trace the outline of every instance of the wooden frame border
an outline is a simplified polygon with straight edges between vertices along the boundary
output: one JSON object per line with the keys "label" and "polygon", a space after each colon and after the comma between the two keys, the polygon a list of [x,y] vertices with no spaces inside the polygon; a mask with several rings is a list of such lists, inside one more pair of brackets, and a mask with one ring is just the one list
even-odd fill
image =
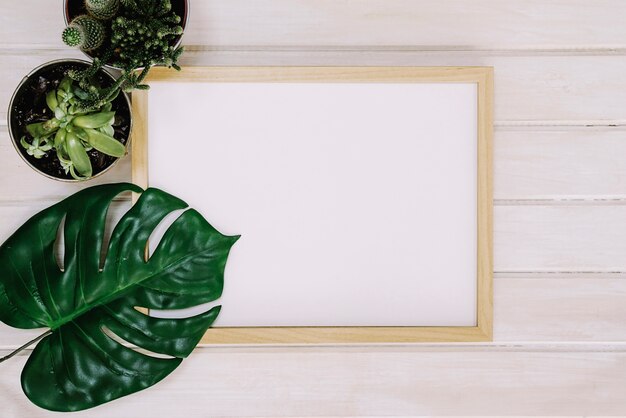
{"label": "wooden frame border", "polygon": [[[493,190],[492,175],[493,67],[185,67],[181,72],[160,68],[154,68],[147,79],[147,83],[170,82],[347,82],[364,83],[368,82],[411,83],[476,83],[478,88],[478,108],[477,239],[477,326],[465,327],[268,327],[210,328],[200,342],[207,344],[297,344],[353,343],[471,342],[492,341],[493,313],[493,283],[492,202]],[[148,91],[133,92],[132,109],[134,124],[132,136],[132,182],[144,188],[148,186]]]}

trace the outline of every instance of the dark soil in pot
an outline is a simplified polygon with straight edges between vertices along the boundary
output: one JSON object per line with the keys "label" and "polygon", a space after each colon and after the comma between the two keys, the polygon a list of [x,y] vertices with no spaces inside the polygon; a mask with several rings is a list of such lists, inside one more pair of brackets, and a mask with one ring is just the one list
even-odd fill
{"label": "dark soil in pot", "polygon": [[[52,89],[56,89],[67,71],[71,69],[82,69],[91,66],[89,62],[78,60],[60,60],[48,63],[36,69],[24,79],[15,92],[10,104],[9,113],[10,133],[15,146],[22,156],[32,167],[46,175],[62,180],[76,181],[70,174],[66,174],[59,161],[55,152],[51,151],[45,156],[39,159],[27,154],[25,149],[20,145],[20,138],[26,136],[30,142],[31,138],[26,129],[28,124],[47,120],[54,116],[46,104],[46,93]],[[126,145],[129,139],[131,128],[131,114],[128,99],[125,94],[121,93],[112,103],[115,112],[114,137]],[[88,153],[93,169],[93,174],[92,178],[105,171],[119,159],[101,153],[92,148]],[[114,81],[113,77],[104,71],[100,71],[97,76],[98,82],[103,86],[110,86]]]}
{"label": "dark soil in pot", "polygon": [[[87,13],[84,4],[84,0],[65,0],[64,5],[64,13],[66,25],[78,16]],[[185,30],[188,17],[188,0],[171,0],[172,10],[175,14],[181,17],[180,26]],[[106,50],[110,44],[109,45],[108,36],[107,39],[101,47],[91,51],[81,51],[92,58],[101,56],[102,51]],[[175,38],[171,44],[173,46],[177,46],[181,41],[183,34]],[[117,67],[111,66],[107,62],[108,67],[120,69]]]}

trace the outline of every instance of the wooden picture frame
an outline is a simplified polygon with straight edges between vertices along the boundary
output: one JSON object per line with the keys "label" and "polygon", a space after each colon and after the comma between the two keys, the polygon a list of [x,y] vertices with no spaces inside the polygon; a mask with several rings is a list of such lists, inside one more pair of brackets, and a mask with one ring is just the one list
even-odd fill
{"label": "wooden picture frame", "polygon": [[[493,306],[492,299],[493,251],[492,246],[492,138],[493,104],[493,69],[489,67],[185,67],[181,72],[160,68],[153,68],[146,83],[173,82],[293,82],[314,83],[318,82],[365,83],[477,83],[478,130],[477,135],[478,144],[477,201],[477,311],[476,326],[460,327],[439,326],[433,327],[261,327],[211,328],[200,342],[207,344],[228,344],[373,343],[456,342],[492,341]],[[132,136],[132,181],[142,187],[148,187],[148,91],[133,92],[132,109],[134,120]]]}

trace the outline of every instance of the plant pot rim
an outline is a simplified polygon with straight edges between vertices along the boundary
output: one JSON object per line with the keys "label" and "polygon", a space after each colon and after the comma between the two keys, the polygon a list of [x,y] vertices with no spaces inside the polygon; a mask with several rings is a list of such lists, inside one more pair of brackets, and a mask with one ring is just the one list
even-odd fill
{"label": "plant pot rim", "polygon": [[[181,27],[183,28],[183,32],[180,36],[178,40],[174,45],[175,49],[181,45],[183,37],[185,33],[186,28],[189,15],[190,1],[188,0],[182,0],[184,3],[184,13],[181,17]],[[63,9],[64,20],[66,27],[70,22],[68,14],[69,9],[68,4],[71,1],[81,1],[79,0],[64,0]],[[120,71],[123,71],[123,68],[122,68],[104,63],[104,67]],[[79,48],[80,51],[90,59],[93,60],[94,56],[90,55],[87,51]],[[136,69],[141,70],[144,68],[142,67]]]}
{"label": "plant pot rim", "polygon": [[[27,81],[36,73],[42,69],[53,65],[65,63],[78,63],[92,65],[90,61],[74,58],[67,58],[65,59],[58,59],[49,61],[39,65],[33,69],[26,75],[22,79],[18,84],[13,93],[9,102],[7,113],[8,130],[11,141],[17,153],[28,166],[38,173],[53,180],[70,183],[76,183],[89,181],[98,177],[107,172],[119,162],[123,158],[128,154],[129,145],[131,141],[133,124],[132,109],[131,103],[127,93],[120,91],[128,107],[128,111],[130,116],[129,121],[129,131],[127,140],[125,144],[126,151],[125,155],[116,159],[107,167],[98,173],[84,180],[60,178],[47,173],[34,166],[23,154],[16,139],[13,134],[11,113],[13,109],[14,101],[19,91],[26,81]],[[103,72],[115,82],[115,77],[107,70],[102,67],[99,71]]]}

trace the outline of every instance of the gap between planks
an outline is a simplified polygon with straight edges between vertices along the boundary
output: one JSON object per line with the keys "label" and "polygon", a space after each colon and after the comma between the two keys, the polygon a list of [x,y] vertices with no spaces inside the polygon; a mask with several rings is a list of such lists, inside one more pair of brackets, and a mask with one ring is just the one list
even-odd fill
{"label": "gap between planks", "polygon": [[[184,45],[187,52],[192,53],[215,52],[311,52],[339,52],[360,53],[379,52],[400,53],[405,52],[431,54],[455,54],[453,53],[484,55],[511,56],[567,56],[626,55],[626,45],[615,44],[617,45],[574,45],[570,46],[530,45],[502,48],[479,47],[468,45],[341,45],[206,45]],[[8,45],[0,47],[0,52],[3,48],[16,49]],[[62,49],[53,47],[50,49]]]}
{"label": "gap between planks", "polygon": [[[405,52],[430,54],[466,54],[504,56],[587,56],[626,55],[626,46],[621,44],[611,45],[574,45],[570,46],[530,45],[523,45],[515,47],[500,48],[480,47],[468,45],[328,45],[202,45],[184,44],[185,49],[188,53],[227,52],[266,52],[270,53],[291,52],[306,52],[317,53],[332,52],[365,53],[375,52],[380,53],[400,53]],[[27,51],[32,54],[47,54],[60,53],[68,50],[70,48],[56,44],[30,44],[14,43],[12,44],[0,44],[0,55],[13,54],[17,51]]]}
{"label": "gap between planks", "polygon": [[626,279],[626,272],[622,271],[537,271],[502,271],[494,271],[494,279],[499,281],[512,279],[517,280],[521,279],[525,280],[576,279],[592,279],[601,280],[620,279],[618,280]]}
{"label": "gap between planks", "polygon": [[[526,131],[531,132],[554,131],[580,131],[584,130],[605,131],[626,131],[626,119],[608,119],[604,120],[503,120],[494,122],[494,129],[496,133],[499,131]],[[6,129],[8,125],[5,114],[0,121],[0,127]]]}
{"label": "gap between planks", "polygon": [[586,197],[574,196],[570,197],[566,196],[538,198],[520,198],[494,199],[494,206],[596,206],[600,205],[605,206],[617,206],[626,205],[626,195],[620,196],[611,195],[606,197],[600,196]]}
{"label": "gap between planks", "polygon": [[[199,344],[194,351],[205,353],[260,353],[277,354],[294,352],[305,353],[321,353],[325,352],[342,353],[352,353],[367,352],[374,353],[429,352],[433,351],[442,352],[488,352],[545,353],[549,352],[558,353],[626,353],[626,342],[570,342],[566,341],[550,342],[515,341],[503,343],[497,342],[473,343],[378,343],[311,344]],[[17,348],[16,346],[0,346],[0,357]],[[15,356],[28,356],[33,350],[34,346],[21,351]],[[124,342],[124,346],[133,348],[138,347]]]}
{"label": "gap between planks", "polygon": [[[511,206],[609,206],[619,206],[626,205],[626,194],[625,196],[597,197],[589,197],[587,198],[578,196],[569,198],[568,197],[548,198],[527,199],[523,198],[517,199],[494,199],[493,205],[498,207]],[[18,199],[2,199],[0,196],[0,206],[8,207],[25,206],[29,204],[37,204],[43,208],[50,206],[67,197],[66,195],[55,196],[49,195],[44,198]],[[119,203],[131,202],[131,193],[125,193],[116,197],[111,201]]]}

